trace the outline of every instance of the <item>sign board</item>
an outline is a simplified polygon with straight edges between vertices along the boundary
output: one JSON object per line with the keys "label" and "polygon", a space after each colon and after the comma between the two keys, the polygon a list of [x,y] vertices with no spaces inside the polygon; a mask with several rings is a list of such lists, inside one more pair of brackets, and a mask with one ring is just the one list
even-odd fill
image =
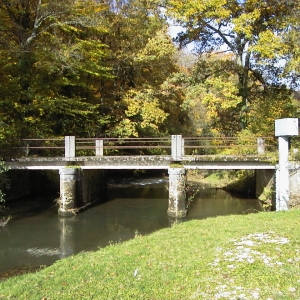
{"label": "sign board", "polygon": [[298,122],[298,118],[286,118],[282,119],[279,119],[275,120],[275,135],[276,137],[281,136],[295,136],[299,135]]}

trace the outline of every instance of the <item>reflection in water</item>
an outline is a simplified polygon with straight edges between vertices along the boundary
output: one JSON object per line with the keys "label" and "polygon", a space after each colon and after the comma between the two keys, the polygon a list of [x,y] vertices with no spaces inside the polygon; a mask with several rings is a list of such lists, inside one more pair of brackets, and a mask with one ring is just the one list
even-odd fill
{"label": "reflection in water", "polygon": [[[49,265],[59,259],[84,251],[94,251],[109,244],[127,240],[132,238],[138,233],[144,235],[160,229],[171,226],[175,220],[168,217],[166,213],[168,204],[168,192],[166,188],[167,180],[161,179],[157,180],[142,180],[135,182],[126,182],[126,184],[110,185],[108,201],[93,207],[73,217],[65,218],[57,216],[57,207],[48,207],[42,211],[35,211],[35,213],[14,215],[12,219],[6,227],[0,229],[0,276],[8,270],[20,268],[44,265]],[[234,197],[222,190],[204,189],[198,192],[193,201],[186,220],[199,219],[217,215],[240,214],[260,210],[258,200],[244,199]]]}
{"label": "reflection in water", "polygon": [[60,239],[59,258],[61,259],[70,256],[75,253],[74,252],[74,248],[73,233],[72,220],[69,218],[63,218],[63,217],[59,219],[60,225]]}
{"label": "reflection in water", "polygon": [[194,201],[192,202],[190,211],[189,211],[187,219],[201,219],[209,217],[226,215],[235,214],[244,214],[256,212],[261,211],[261,207],[258,200],[238,197],[235,197],[223,190],[213,189],[201,189],[197,194]]}

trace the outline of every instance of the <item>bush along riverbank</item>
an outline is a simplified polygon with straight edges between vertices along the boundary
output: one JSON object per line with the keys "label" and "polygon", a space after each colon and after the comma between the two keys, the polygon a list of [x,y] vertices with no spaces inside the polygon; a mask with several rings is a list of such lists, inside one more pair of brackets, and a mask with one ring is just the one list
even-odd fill
{"label": "bush along riverbank", "polygon": [[300,234],[299,230],[300,210],[292,210],[285,212],[264,212],[247,215],[218,217],[180,223],[147,236],[137,236],[132,240],[102,248],[95,252],[87,252],[58,261],[53,265],[34,274],[28,274],[11,278],[0,283],[0,299],[157,299],[268,299],[300,299]]}

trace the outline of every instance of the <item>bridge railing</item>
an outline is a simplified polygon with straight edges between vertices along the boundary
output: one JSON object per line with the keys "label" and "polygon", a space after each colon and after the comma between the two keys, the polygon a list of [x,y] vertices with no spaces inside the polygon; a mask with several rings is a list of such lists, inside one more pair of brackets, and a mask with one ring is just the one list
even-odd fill
{"label": "bridge railing", "polygon": [[0,150],[0,157],[5,160],[9,160],[15,158],[22,157],[26,156],[47,157],[63,156],[65,151],[65,141],[63,137],[59,138],[50,138],[46,139],[40,138],[35,138],[16,140],[8,140],[6,144],[2,144]]}
{"label": "bridge railing", "polygon": [[205,155],[228,154],[242,155],[259,154],[264,154],[268,151],[276,151],[277,147],[277,140],[273,137],[269,136],[259,137],[247,137],[242,139],[237,137],[211,136],[205,136],[201,137],[185,137],[183,140],[184,145],[183,146],[185,155]]}
{"label": "bridge railing", "polygon": [[[66,150],[66,157],[70,157],[74,156],[75,151],[86,150],[93,151],[95,156],[112,155],[150,155],[171,155],[174,161],[179,160],[186,155],[224,154],[265,154],[266,151],[275,151],[277,148],[277,140],[273,137],[246,138],[242,140],[235,137],[184,137],[181,135],[172,135],[171,137],[161,138],[122,138],[89,139],[79,138],[73,141],[73,151]],[[65,140],[69,139],[67,136]]]}
{"label": "bridge railing", "polygon": [[52,157],[60,157],[62,156],[70,158],[77,156],[100,156],[123,155],[171,155],[174,161],[180,160],[185,155],[229,154],[263,154],[269,150],[276,150],[277,146],[276,139],[272,137],[249,138],[242,140],[235,137],[214,137],[210,136],[192,137],[183,137],[180,135],[173,135],[169,137],[157,138],[77,138],[74,136],[68,136],[59,138],[39,139],[22,139],[17,148],[17,153],[11,155],[15,157],[25,156]]}
{"label": "bridge railing", "polygon": [[[73,149],[76,148],[76,152],[86,154],[87,153],[98,156],[111,155],[153,155],[157,154],[162,155],[170,155],[171,144],[169,136],[164,138],[105,138],[101,139],[97,138],[77,138],[75,142],[73,140]],[[68,140],[68,137],[65,138]],[[65,151],[68,153],[68,150]]]}

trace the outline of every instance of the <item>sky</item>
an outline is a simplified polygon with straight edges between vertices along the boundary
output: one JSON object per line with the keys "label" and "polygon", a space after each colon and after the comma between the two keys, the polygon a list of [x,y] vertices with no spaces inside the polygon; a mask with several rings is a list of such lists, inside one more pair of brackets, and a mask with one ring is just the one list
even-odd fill
{"label": "sky", "polygon": [[[171,37],[174,38],[178,35],[177,34],[183,31],[184,31],[184,27],[180,26],[181,25],[176,25],[170,24],[169,28],[169,32],[168,32]],[[194,47],[193,43],[189,43],[191,44],[187,45],[185,49],[189,52],[192,52],[194,48]]]}

